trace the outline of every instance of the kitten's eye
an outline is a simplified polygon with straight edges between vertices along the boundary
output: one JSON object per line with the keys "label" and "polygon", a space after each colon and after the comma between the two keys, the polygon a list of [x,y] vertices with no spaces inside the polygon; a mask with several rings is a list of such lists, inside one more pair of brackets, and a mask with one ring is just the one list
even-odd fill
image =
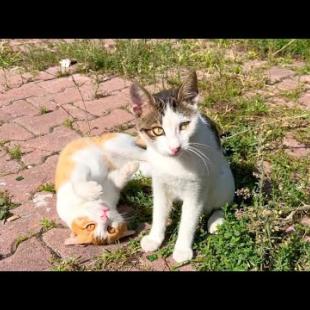
{"label": "kitten's eye", "polygon": [[162,127],[153,127],[151,130],[154,135],[156,136],[160,136],[164,134],[164,131]]}
{"label": "kitten's eye", "polygon": [[189,122],[184,122],[180,124],[180,130],[184,130],[189,126],[190,122],[188,121]]}
{"label": "kitten's eye", "polygon": [[91,223],[92,224],[88,224],[85,228],[86,230],[91,231],[95,229],[95,224]]}

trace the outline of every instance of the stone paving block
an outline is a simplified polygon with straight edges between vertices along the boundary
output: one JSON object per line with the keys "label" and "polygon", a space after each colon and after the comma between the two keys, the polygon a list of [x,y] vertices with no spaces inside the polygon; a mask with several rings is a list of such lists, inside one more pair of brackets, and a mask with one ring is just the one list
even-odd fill
{"label": "stone paving block", "polygon": [[21,125],[27,129],[35,135],[41,135],[49,133],[51,128],[55,127],[55,126],[63,124],[66,118],[68,118],[68,114],[62,109],[59,109],[52,112],[32,117],[31,116],[27,116],[16,119],[15,118],[15,122]]}
{"label": "stone paving block", "polygon": [[19,125],[14,123],[7,123],[0,126],[0,140],[7,141],[15,140],[18,141],[23,141],[32,138],[33,136],[31,133]]}
{"label": "stone paving block", "polygon": [[31,104],[24,100],[18,100],[11,104],[2,108],[1,113],[3,112],[4,113],[9,114],[10,118],[10,119],[19,117],[24,116],[33,116],[39,113],[39,110],[32,106]]}
{"label": "stone paving block", "polygon": [[80,136],[73,130],[62,126],[63,127],[56,127],[53,131],[52,133],[42,136],[37,137],[33,139],[21,142],[21,147],[31,148],[34,150],[38,149],[39,150],[50,152],[59,152],[66,144]]}
{"label": "stone paving block", "polygon": [[34,237],[21,243],[13,255],[0,261],[0,271],[40,271],[47,270],[51,267],[50,260],[52,256],[48,248],[43,245]]}

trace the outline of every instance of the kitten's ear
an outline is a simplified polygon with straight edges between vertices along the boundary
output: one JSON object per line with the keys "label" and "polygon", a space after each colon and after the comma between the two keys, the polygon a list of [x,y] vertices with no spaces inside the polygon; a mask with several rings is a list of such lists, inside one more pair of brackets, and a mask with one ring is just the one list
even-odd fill
{"label": "kitten's ear", "polygon": [[65,240],[64,244],[67,245],[75,245],[80,244],[80,243],[77,237],[75,236],[70,236],[69,238],[65,239]]}
{"label": "kitten's ear", "polygon": [[181,101],[185,101],[191,104],[195,105],[197,104],[199,99],[198,84],[197,75],[195,71],[191,71],[185,79],[183,83],[179,89],[178,96],[178,100]]}
{"label": "kitten's ear", "polygon": [[153,98],[151,94],[143,87],[139,84],[139,83],[135,82],[131,85],[130,90],[130,95],[132,103],[132,109],[134,114],[138,117],[140,117],[143,111],[143,106],[149,104],[153,104]]}

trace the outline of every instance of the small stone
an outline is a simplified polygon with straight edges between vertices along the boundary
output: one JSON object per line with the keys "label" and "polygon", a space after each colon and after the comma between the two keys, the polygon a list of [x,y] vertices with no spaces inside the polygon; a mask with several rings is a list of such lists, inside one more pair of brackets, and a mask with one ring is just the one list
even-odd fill
{"label": "small stone", "polygon": [[20,218],[20,216],[16,215],[14,215],[10,217],[7,219],[7,222],[12,222]]}

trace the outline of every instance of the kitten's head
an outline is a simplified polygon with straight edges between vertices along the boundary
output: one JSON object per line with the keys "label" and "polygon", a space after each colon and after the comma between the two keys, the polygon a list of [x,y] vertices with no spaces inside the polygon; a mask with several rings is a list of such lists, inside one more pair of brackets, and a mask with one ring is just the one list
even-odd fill
{"label": "kitten's head", "polygon": [[137,129],[147,145],[163,155],[168,156],[178,156],[186,146],[196,129],[198,118],[198,111],[197,107],[198,101],[198,89],[196,72],[191,72],[185,79],[180,88],[165,90],[152,95],[143,87],[137,83],[132,84],[130,91],[133,111],[137,118],[136,125]]}
{"label": "kitten's head", "polygon": [[[65,245],[82,244],[104,244],[109,243],[112,236],[109,232],[111,228],[111,224],[114,222],[118,222],[122,228],[125,223],[121,215],[117,210],[113,208],[109,208],[109,206],[99,201],[95,201],[91,202],[87,202],[85,206],[85,203],[82,208],[78,210],[72,215],[72,219],[70,224],[71,232],[71,237],[65,240]],[[116,240],[116,235],[112,237]],[[122,237],[120,234],[118,237]]]}

